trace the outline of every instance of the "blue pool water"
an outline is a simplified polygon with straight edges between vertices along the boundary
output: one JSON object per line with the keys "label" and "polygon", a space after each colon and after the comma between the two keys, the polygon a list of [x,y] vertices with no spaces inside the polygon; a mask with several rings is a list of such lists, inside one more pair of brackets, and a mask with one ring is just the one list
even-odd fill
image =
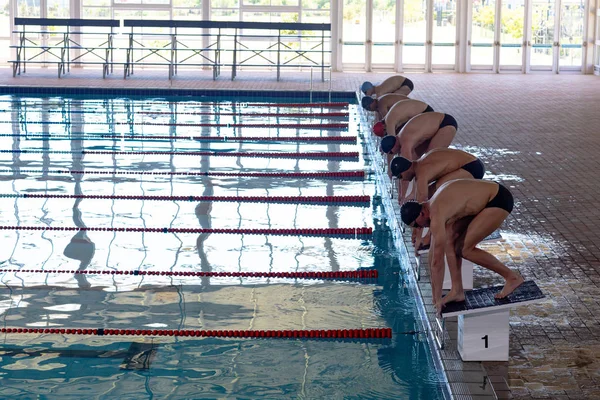
{"label": "blue pool water", "polygon": [[[72,231],[0,229],[0,269],[147,271],[259,272],[348,271],[376,268],[378,280],[355,282],[269,278],[91,275],[1,272],[0,307],[1,327],[65,328],[270,330],[392,328],[393,339],[361,340],[291,339],[250,339],[3,334],[0,349],[0,399],[15,396],[22,398],[291,398],[444,399],[444,378],[435,368],[406,273],[400,265],[375,184],[374,166],[363,146],[356,105],[341,107],[277,106],[260,97],[251,102],[210,102],[202,99],[121,97],[109,98],[20,96],[0,96],[0,184],[0,198],[0,227],[123,227],[272,229],[373,227],[373,235],[367,239],[242,234]],[[220,202],[88,199],[25,198],[24,194],[183,196],[372,196],[370,205],[275,204],[266,202]],[[201,175],[208,172],[241,172],[249,173],[365,171],[365,179],[344,180],[289,177],[245,177]],[[358,152],[357,160],[232,157],[221,156],[228,152],[254,153]],[[358,144],[277,142],[277,137],[358,136]],[[333,124],[348,123],[348,127],[327,129],[266,127],[231,127],[235,124]],[[256,136],[273,138],[262,142],[210,141],[189,140],[194,136]],[[172,136],[178,139],[138,139],[134,136]],[[193,156],[183,154],[190,151],[210,151],[211,155]],[[167,175],[171,172],[198,172],[194,176]],[[154,175],[123,174],[123,172],[158,172]],[[107,154],[83,154],[91,150],[111,152]],[[310,115],[289,117],[284,113],[305,113]],[[322,116],[345,111],[347,116]],[[164,150],[170,154],[145,154]]]}

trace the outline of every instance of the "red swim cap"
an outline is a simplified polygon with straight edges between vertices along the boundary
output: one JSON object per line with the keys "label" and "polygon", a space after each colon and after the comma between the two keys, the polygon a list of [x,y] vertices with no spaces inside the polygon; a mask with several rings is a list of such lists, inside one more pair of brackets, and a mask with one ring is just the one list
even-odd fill
{"label": "red swim cap", "polygon": [[376,136],[381,137],[382,137],[386,135],[385,124],[381,121],[377,121],[379,122],[375,123],[372,129],[373,132]]}

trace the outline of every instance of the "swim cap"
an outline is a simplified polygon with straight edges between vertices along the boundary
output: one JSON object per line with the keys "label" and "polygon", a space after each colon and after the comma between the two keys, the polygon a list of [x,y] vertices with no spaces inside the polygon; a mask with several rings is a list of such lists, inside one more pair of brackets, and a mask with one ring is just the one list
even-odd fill
{"label": "swim cap", "polygon": [[372,83],[367,81],[368,82],[364,82],[361,86],[361,91],[365,94],[366,94],[368,90],[374,87]]}
{"label": "swim cap", "polygon": [[371,106],[374,101],[374,99],[373,98],[369,96],[366,96],[362,98],[361,103],[363,108],[370,111],[371,110]]}
{"label": "swim cap", "polygon": [[412,163],[412,162],[405,158],[400,156],[396,156],[391,162],[390,165],[390,169],[393,176],[397,177],[402,173],[406,171],[411,167]]}
{"label": "swim cap", "polygon": [[388,135],[383,138],[381,142],[381,148],[382,152],[387,153],[391,151],[394,146],[396,142],[396,136]]}
{"label": "swim cap", "polygon": [[415,201],[408,201],[402,205],[400,210],[401,218],[404,224],[411,225],[419,216],[421,212],[422,208],[421,204]]}
{"label": "swim cap", "polygon": [[386,134],[385,125],[383,121],[379,121],[375,123],[372,129],[373,133],[377,136],[380,137],[384,137]]}

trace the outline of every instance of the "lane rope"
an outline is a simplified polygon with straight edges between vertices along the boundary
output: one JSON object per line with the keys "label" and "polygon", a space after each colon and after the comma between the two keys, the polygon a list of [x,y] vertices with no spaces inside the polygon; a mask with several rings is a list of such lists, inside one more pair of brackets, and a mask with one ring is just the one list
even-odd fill
{"label": "lane rope", "polygon": [[358,160],[359,156],[359,152],[262,152],[237,152],[215,151],[100,151],[94,150],[72,151],[50,150],[14,150],[0,150],[0,153],[39,154],[53,154],[98,155],[127,155],[131,156],[138,155],[171,155],[194,156],[231,157],[275,158],[310,159],[329,159],[336,158],[348,160]]}
{"label": "lane rope", "polygon": [[85,195],[24,193],[22,194],[0,194],[0,198],[44,199],[82,199],[123,200],[140,200],[163,201],[218,202],[258,202],[262,203],[317,204],[325,205],[332,204],[349,204],[364,207],[370,205],[370,196],[363,195],[345,196],[195,196],[191,195],[185,196],[170,196],[124,195]]}
{"label": "lane rope", "polygon": [[[211,177],[231,177],[235,178],[246,177],[287,178],[326,179],[364,179],[365,175],[364,171],[326,172],[189,172],[167,171],[122,171],[78,170],[46,170],[20,169],[18,173],[53,174],[96,175],[132,175],[155,176],[188,176]],[[6,169],[1,170],[2,173],[16,173],[16,170]]]}
{"label": "lane rope", "polygon": [[[349,106],[349,102],[297,103],[272,103],[224,102],[203,102],[179,100],[180,101],[162,101],[153,99],[153,105],[160,106],[160,105],[197,106],[216,106],[224,108],[229,107],[243,108],[250,107],[280,107],[315,108],[324,108],[328,107],[335,108],[345,107]],[[8,103],[31,107],[32,105],[49,106],[63,106],[78,104],[89,105],[87,104],[98,105],[106,105],[105,100],[71,100],[67,102],[29,102],[18,99],[13,100],[0,100],[0,103]],[[140,106],[143,104],[148,105],[138,100],[132,103],[120,102],[114,102],[114,99],[111,104],[122,105],[129,105],[133,107],[136,105]]]}
{"label": "lane rope", "polygon": [[305,228],[285,229],[253,228],[248,229],[232,228],[171,228],[125,227],[118,228],[112,227],[75,227],[41,226],[0,226],[0,230],[29,231],[92,231],[115,232],[133,232],[156,233],[189,233],[233,234],[267,235],[290,236],[331,237],[347,239],[357,238],[366,238],[372,235],[372,228],[368,227],[356,228]]}
{"label": "lane rope", "polygon": [[93,270],[44,270],[22,269],[1,269],[0,273],[28,273],[51,274],[71,274],[94,275],[122,275],[145,276],[172,276],[195,277],[232,277],[255,278],[275,278],[298,279],[340,279],[344,280],[359,279],[374,279],[378,278],[378,274],[377,270],[322,272],[211,272],[179,271],[137,271]]}
{"label": "lane rope", "polygon": [[[130,114],[153,115],[190,115],[213,116],[213,115],[239,117],[286,117],[301,118],[305,117],[309,118],[330,117],[347,117],[351,114],[348,112],[337,112],[297,113],[254,113],[250,112],[246,113],[242,112],[213,112],[183,111],[177,111],[173,112],[169,111],[150,111],[146,110],[142,111],[111,111],[109,112],[114,115],[126,115]],[[68,110],[68,114],[98,114],[98,111],[88,110]],[[64,114],[66,110],[46,109],[45,113]],[[6,113],[14,111],[9,109],[2,109],[0,113]]]}
{"label": "lane rope", "polygon": [[0,328],[0,333],[13,334],[49,334],[72,335],[117,336],[173,336],[196,337],[223,337],[246,338],[280,338],[341,339],[383,339],[393,337],[391,328],[334,329],[328,330],[186,330],[126,329],[92,328],[74,328],[70,329],[60,328]]}
{"label": "lane rope", "polygon": [[36,139],[100,139],[114,139],[137,140],[147,139],[176,140],[185,140],[215,142],[306,142],[313,143],[324,142],[344,143],[357,144],[357,136],[336,136],[326,137],[316,136],[294,137],[270,137],[266,136],[262,137],[240,136],[235,137],[231,136],[185,136],[181,135],[177,136],[156,135],[106,134],[81,134],[77,133],[65,134],[46,134],[28,133],[26,134],[0,134],[0,137],[21,137],[29,140]]}
{"label": "lane rope", "polygon": [[[202,127],[225,128],[272,128],[295,129],[346,129],[350,125],[347,123],[334,123],[312,124],[297,124],[299,123],[281,124],[270,123],[260,124],[230,123],[172,123],[150,122],[135,122],[131,121],[123,122],[114,121],[112,122],[82,121],[81,123],[68,121],[28,121],[22,123],[26,125],[65,125],[67,126],[79,124],[92,125],[137,126],[163,126],[186,127]],[[0,121],[0,123],[7,124],[13,123],[13,121]]]}

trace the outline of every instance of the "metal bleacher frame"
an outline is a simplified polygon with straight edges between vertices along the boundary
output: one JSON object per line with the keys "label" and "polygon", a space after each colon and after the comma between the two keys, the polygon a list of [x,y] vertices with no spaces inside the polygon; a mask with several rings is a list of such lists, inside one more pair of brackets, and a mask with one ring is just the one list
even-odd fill
{"label": "metal bleacher frame", "polygon": [[[15,18],[15,25],[23,28],[13,32],[19,35],[18,44],[10,47],[16,49],[16,59],[11,61],[13,65],[13,76],[26,72],[26,63],[58,64],[58,78],[70,70],[70,64],[102,64],[103,77],[112,72],[115,64],[124,65],[124,79],[132,75],[136,66],[150,65],[168,67],[168,76],[170,80],[176,75],[179,66],[213,69],[213,80],[220,76],[221,67],[231,67],[231,80],[236,78],[240,67],[274,68],[280,81],[282,68],[321,68],[321,77],[325,82],[325,70],[331,67],[331,24],[319,23],[294,23],[223,21],[157,20],[123,20],[123,27],[128,31],[123,33],[128,39],[126,48],[117,48],[113,45],[115,33],[113,29],[120,26],[120,20],[59,19],[39,18]],[[84,46],[71,35],[100,34],[96,32],[71,31],[75,27],[110,27],[106,41],[96,46]],[[56,45],[44,45],[40,38],[36,41],[27,34],[43,35],[54,34],[64,36]],[[164,38],[164,45],[144,45],[144,38]],[[124,61],[114,62],[114,50],[126,51]],[[98,57],[101,61],[81,60],[86,53]],[[27,60],[26,49],[38,50]],[[71,50],[85,50],[83,54],[72,56]],[[267,43],[264,48],[252,47],[252,43]],[[231,61],[222,61],[224,53],[229,53]],[[65,27],[60,31],[48,30],[48,27]],[[202,42],[202,46],[189,45],[190,41]],[[40,59],[43,54],[52,56],[51,60]],[[152,31],[168,29],[168,33]],[[40,28],[35,30],[27,30],[31,26]],[[301,43],[296,49],[292,43]],[[309,45],[305,49],[302,44]]]}
{"label": "metal bleacher frame", "polygon": [[[12,60],[13,66],[13,77],[26,72],[27,64],[58,64],[58,78],[70,71],[71,64],[102,65],[103,78],[113,71],[113,44],[114,28],[119,27],[121,21],[105,19],[63,19],[41,18],[14,18],[15,27],[23,27],[12,32],[18,35],[18,44],[10,47],[16,49],[16,59]],[[106,40],[96,46],[81,45],[78,35],[107,35]],[[44,35],[62,35],[62,39],[54,45],[46,45],[42,43]],[[82,27],[109,28],[109,32],[99,32],[73,31],[72,28],[84,28]],[[89,54],[95,56],[99,61],[85,61],[81,58]],[[28,60],[27,56],[27,49],[31,49],[35,53]],[[71,50],[84,51],[83,54],[72,55]],[[49,55],[54,58],[48,60],[39,59],[44,55]],[[30,34],[41,35],[39,39],[31,38]],[[27,30],[29,26],[38,27],[38,30]],[[50,30],[49,27],[64,28],[61,30]]]}

